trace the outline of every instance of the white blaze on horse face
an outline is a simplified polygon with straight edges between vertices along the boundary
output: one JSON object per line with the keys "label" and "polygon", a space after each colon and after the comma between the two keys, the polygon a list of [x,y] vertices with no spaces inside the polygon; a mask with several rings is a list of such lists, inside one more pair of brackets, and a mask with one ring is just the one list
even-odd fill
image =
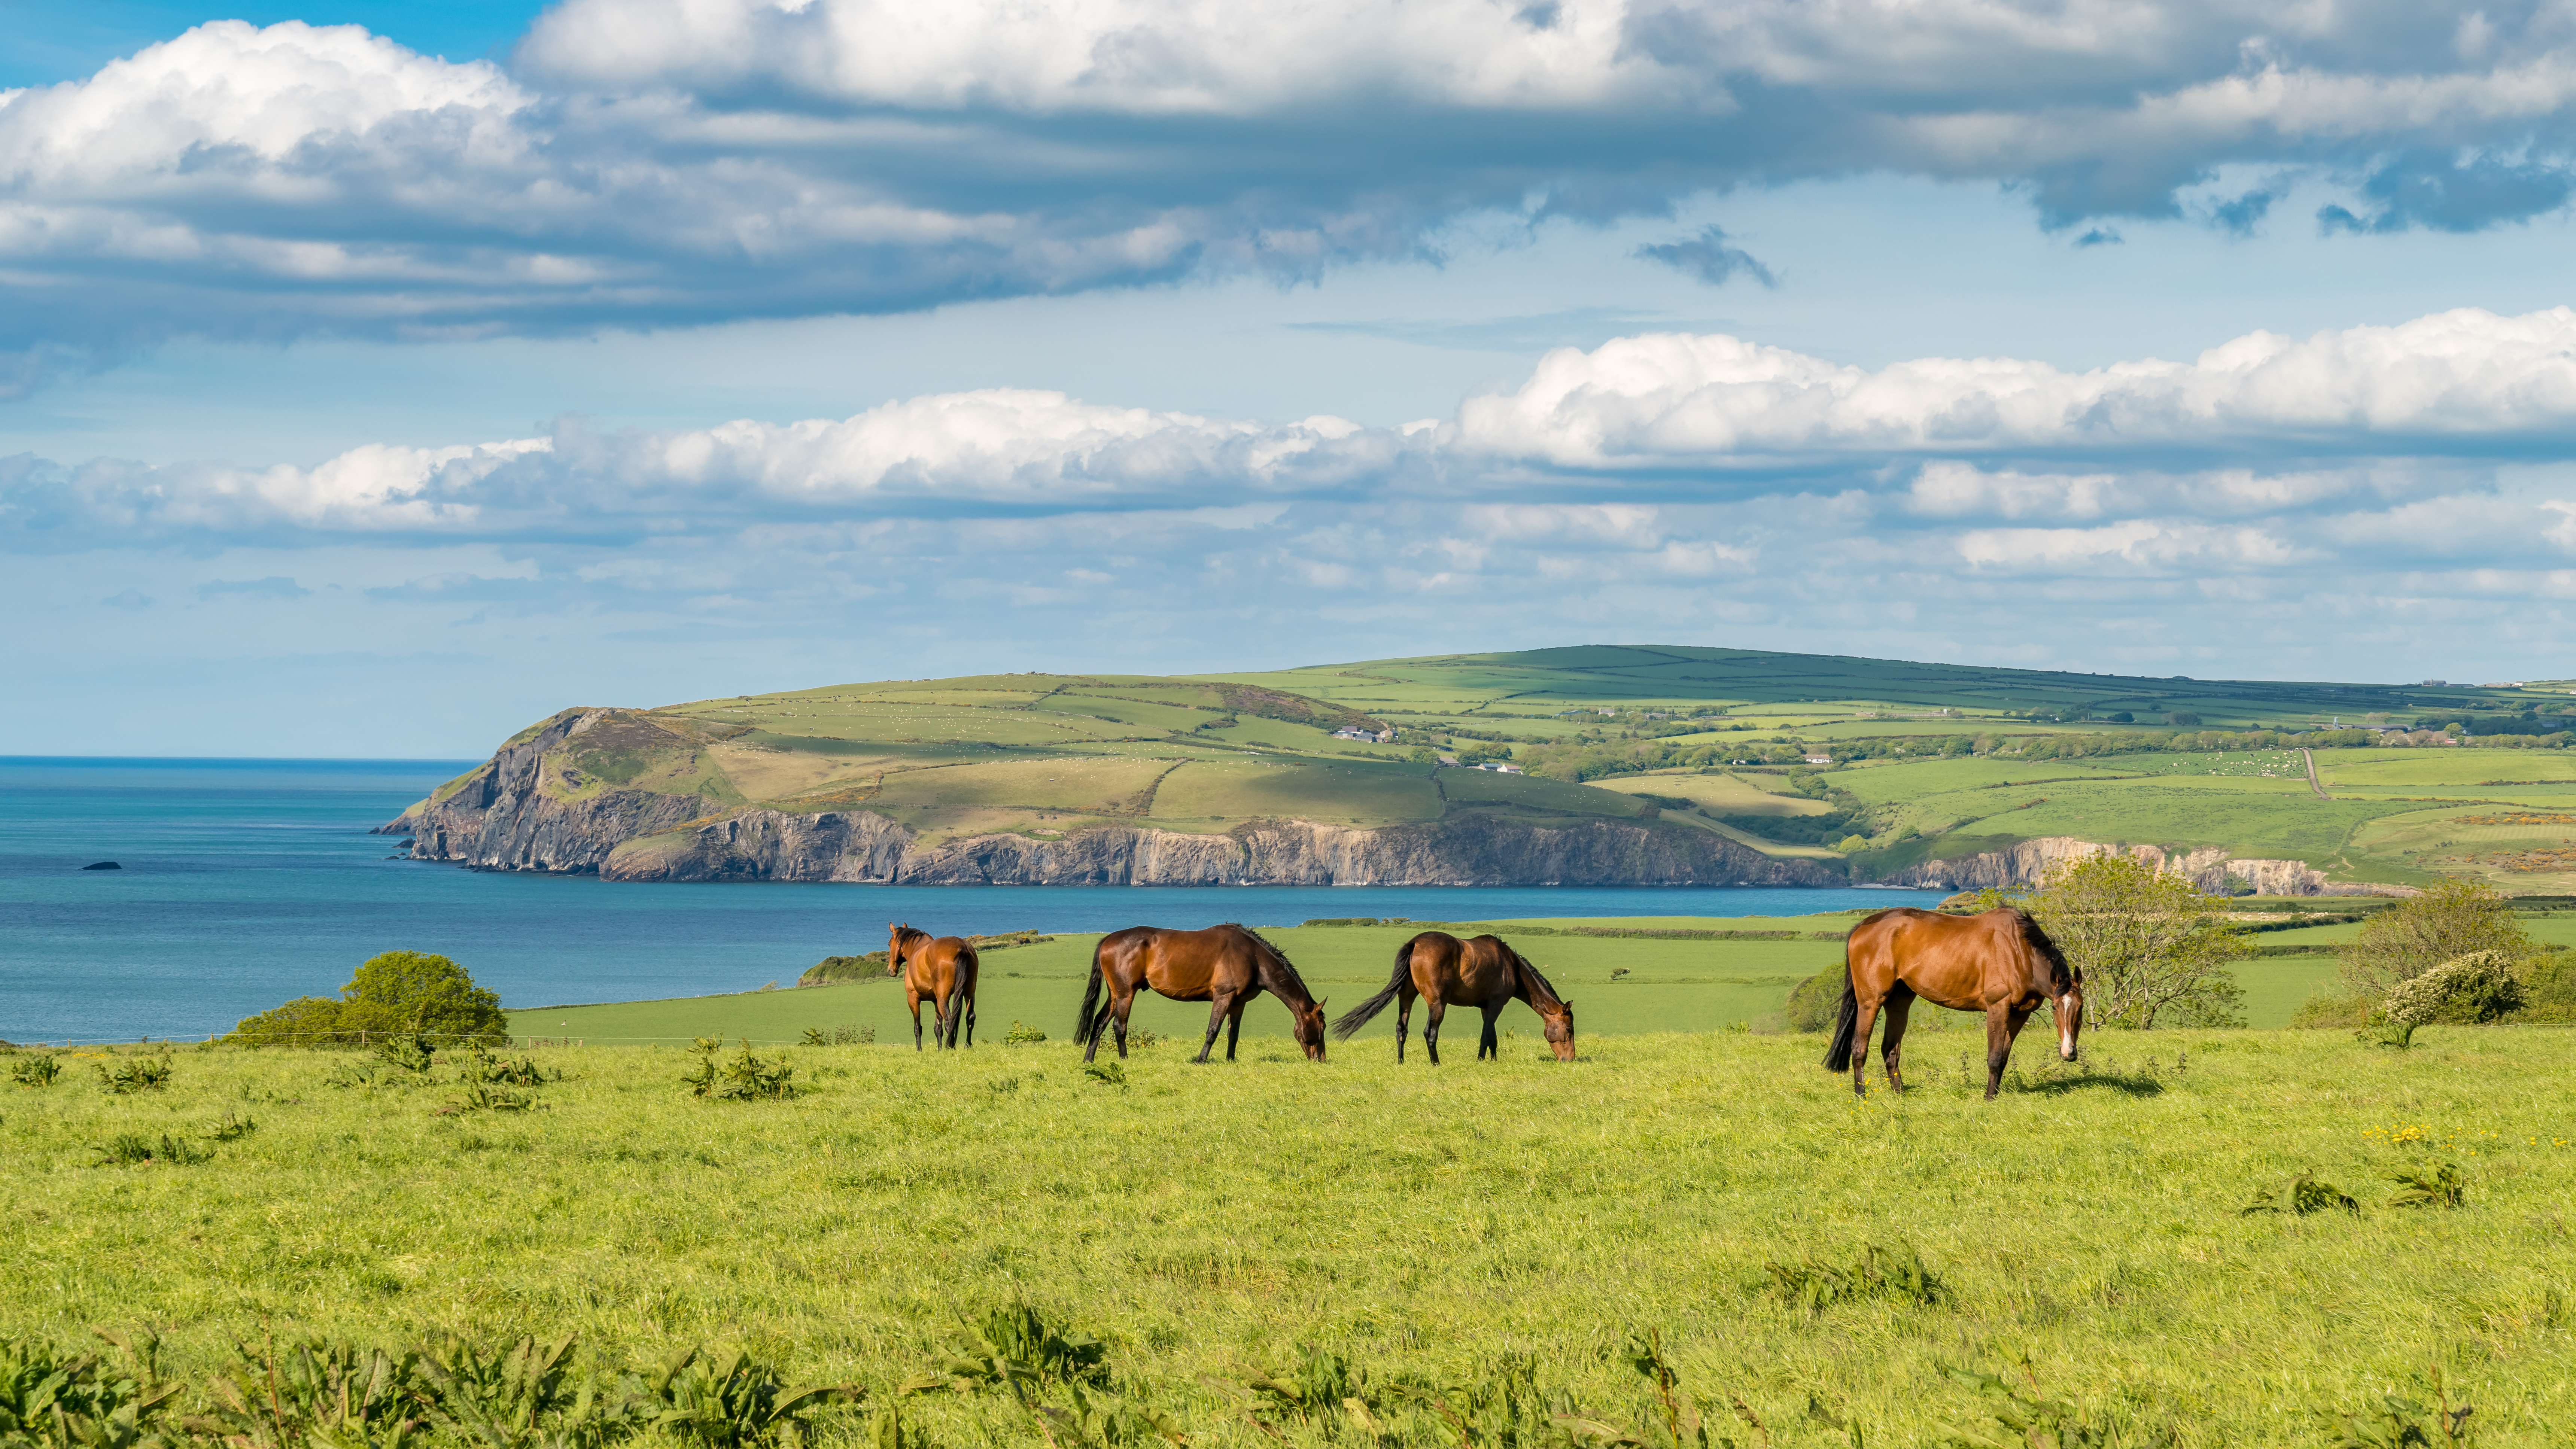
{"label": "white blaze on horse face", "polygon": [[2061,1055],[2064,1060],[2074,1061],[2077,1054],[2074,1030],[2075,1014],[2080,1008],[2080,1002],[2071,992],[2058,999],[2058,1017],[2061,1030]]}

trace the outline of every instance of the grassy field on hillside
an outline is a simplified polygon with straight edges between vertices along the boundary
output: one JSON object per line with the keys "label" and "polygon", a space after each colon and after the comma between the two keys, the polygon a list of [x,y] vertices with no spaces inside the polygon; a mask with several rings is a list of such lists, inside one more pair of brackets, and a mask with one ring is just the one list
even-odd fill
{"label": "grassy field on hillside", "polygon": [[[2564,1032],[2430,1027],[2405,1054],[2362,1048],[2343,1033],[2097,1033],[2080,1072],[2029,1052],[1999,1102],[1979,1102],[1946,1045],[1914,1054],[1914,1091],[1855,1099],[1803,1041],[1727,1035],[1594,1036],[1575,1065],[1554,1065],[1526,1035],[1497,1063],[1402,1067],[1364,1050],[1312,1066],[1265,1037],[1238,1064],[1194,1067],[1164,1043],[1099,1081],[1063,1042],[925,1057],[888,1046],[784,1049],[807,1093],[791,1102],[703,1102],[681,1088],[681,1049],[546,1049],[532,1111],[467,1110],[447,1064],[421,1086],[339,1053],[181,1052],[164,1089],[102,1093],[82,1059],[52,1088],[3,1089],[0,1336],[80,1344],[93,1326],[159,1328],[164,1372],[197,1383],[241,1342],[578,1335],[586,1355],[632,1364],[695,1344],[744,1346],[794,1382],[853,1383],[877,1401],[963,1345],[966,1321],[1021,1302],[1102,1342],[1122,1390],[1202,1448],[1370,1442],[1320,1425],[1256,1426],[1248,1378],[1290,1371],[1308,1347],[1342,1355],[1378,1386],[1409,1379],[1457,1406],[1522,1370],[1563,1412],[1633,1426],[1657,1413],[1621,1345],[1652,1331],[1719,1443],[1932,1449],[1957,1425],[2003,1442],[1991,1398],[1951,1375],[1984,1372],[2068,1405],[2109,1443],[2328,1444],[2322,1416],[2404,1399],[2471,1405],[2482,1446],[2555,1445],[2576,1413],[2576,1249],[2563,1224],[2576,1179]],[[905,1418],[931,1445],[1040,1444],[1040,1430],[1002,1393],[910,1398]],[[1781,1287],[1850,1268],[1864,1244],[1920,1258],[1932,1280],[1811,1307]],[[96,1166],[120,1133],[201,1141],[212,1158],[186,1166]],[[2464,1207],[2394,1207],[2391,1172],[2461,1168]],[[2355,1211],[2242,1213],[2305,1172],[2353,1197]],[[1459,1443],[1436,1409],[1381,1396],[1390,1443]],[[863,1411],[824,1420],[825,1444],[870,1442]]]}
{"label": "grassy field on hillside", "polygon": [[[921,847],[987,834],[1055,840],[1101,826],[1218,834],[1264,818],[1375,828],[1474,818],[1543,826],[1612,819],[1711,833],[1777,858],[1867,881],[1916,864],[2058,835],[2302,860],[2342,881],[2401,885],[2466,874],[2518,891],[2576,892],[2576,832],[2531,832],[2511,845],[2462,851],[2438,843],[2448,807],[2576,805],[2576,763],[2565,750],[2330,748],[2317,757],[2331,800],[2309,789],[2305,754],[2276,736],[2253,741],[2221,730],[2448,717],[2508,728],[2576,722],[2567,695],[2551,691],[2138,679],[1702,648],[1590,647],[1506,654],[1424,657],[1192,678],[1040,674],[868,682],[605,712],[550,752],[536,788],[568,802],[631,790],[685,798],[684,824],[655,848],[679,849],[705,820],[748,809],[873,812],[904,825]],[[1753,818],[1849,807],[1848,829],[1828,840]],[[1822,791],[1787,784],[1839,748]],[[1524,774],[1443,767],[1510,758]]]}

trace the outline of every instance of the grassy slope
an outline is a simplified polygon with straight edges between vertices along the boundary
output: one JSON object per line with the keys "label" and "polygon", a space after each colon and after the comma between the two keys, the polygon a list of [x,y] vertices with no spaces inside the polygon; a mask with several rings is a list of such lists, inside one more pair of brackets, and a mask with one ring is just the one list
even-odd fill
{"label": "grassy slope", "polygon": [[[2559,1443],[2576,1411],[2576,1328],[2564,1301],[2576,1251],[2558,1225],[2576,1188],[2562,1033],[2430,1028],[2408,1054],[2360,1049],[2342,1033],[2097,1035],[2089,1079],[2032,1068],[1996,1104],[1979,1103],[1938,1050],[1917,1059],[1917,1091],[1856,1102],[1802,1041],[1735,1036],[1594,1037],[1574,1067],[1542,1063],[1526,1036],[1497,1064],[1397,1068],[1380,1053],[1353,1051],[1315,1068],[1264,1038],[1235,1066],[1189,1067],[1171,1045],[1140,1054],[1123,1089],[1088,1082],[1063,1043],[924,1058],[897,1048],[789,1049],[809,1097],[751,1106],[694,1102],[676,1087],[684,1052],[600,1047],[541,1053],[570,1075],[525,1116],[435,1115],[456,1089],[333,1089],[327,1054],[183,1054],[166,1092],[113,1098],[78,1080],[9,1097],[0,1260],[42,1268],[0,1276],[0,1333],[83,1342],[91,1324],[162,1326],[168,1370],[199,1375],[237,1339],[317,1333],[399,1344],[431,1333],[579,1335],[588,1349],[632,1362],[693,1342],[743,1343],[805,1382],[853,1381],[882,1395],[954,1339],[957,1315],[1024,1298],[1104,1338],[1121,1373],[1205,1449],[1273,1444],[1243,1418],[1242,1371],[1284,1368],[1302,1343],[1330,1345],[1375,1371],[1453,1380],[1517,1352],[1595,1415],[1635,1421],[1646,1404],[1614,1350],[1627,1330],[1655,1327],[1694,1393],[1744,1399],[1783,1449],[1852,1443],[1807,1410],[1858,1417],[1872,1446],[1930,1446],[1976,1407],[1946,1366],[2031,1375],[2050,1393],[2194,1446],[2317,1443],[2316,1411],[2357,1408],[2438,1369],[2494,1448]],[[1945,1307],[1866,1302],[1809,1313],[1773,1296],[1764,1264],[1843,1254],[1866,1239],[1918,1247],[1953,1295]],[[259,1129],[189,1169],[90,1167],[90,1145],[120,1131],[199,1132],[231,1110]],[[906,1411],[942,1445],[1035,1442],[998,1402],[923,1398]],[[2387,1208],[2384,1170],[2448,1159],[2470,1171],[2470,1206],[2455,1212]],[[2360,1215],[2239,1216],[2250,1195],[2310,1169],[2362,1199]],[[1407,1443],[1439,1438],[1428,1422],[1400,1425]]]}
{"label": "grassy slope", "polygon": [[[869,808],[906,823],[930,842],[999,831],[1048,838],[1107,823],[1215,833],[1260,816],[1377,827],[1473,812],[1537,823],[1639,816],[1639,792],[1700,803],[1664,822],[1714,833],[1778,856],[1841,861],[1824,847],[1778,845],[1712,816],[1825,806],[1778,801],[1776,774],[1618,776],[1593,786],[1446,770],[1407,761],[1417,742],[1450,727],[1553,741],[1642,723],[1596,711],[1664,709],[1751,729],[1686,737],[1751,744],[1890,734],[2043,733],[2054,728],[2005,714],[2068,704],[2130,709],[2149,721],[2187,707],[2210,725],[2299,724],[2370,709],[2412,711],[2464,700],[2510,705],[2519,692],[2135,679],[1710,649],[1593,647],[1399,660],[1186,679],[1038,674],[849,684],[624,712],[560,752],[545,787],[574,799],[621,787],[700,795],[710,813],[750,803],[798,811]],[[2533,829],[2460,848],[2444,802],[2576,803],[2576,760],[2480,750],[2329,751],[2320,763],[2337,799],[2316,800],[2297,755],[2148,754],[2072,764],[1955,758],[1835,771],[1834,783],[1891,812],[1877,834],[1883,847],[1908,826],[1920,837],[1864,858],[1873,870],[2060,833],[2302,859],[2350,880],[2424,881],[2430,872],[2473,873],[2523,890],[2576,891],[2576,832]],[[1333,739],[1330,728],[1369,718],[1414,732],[1393,745]]]}

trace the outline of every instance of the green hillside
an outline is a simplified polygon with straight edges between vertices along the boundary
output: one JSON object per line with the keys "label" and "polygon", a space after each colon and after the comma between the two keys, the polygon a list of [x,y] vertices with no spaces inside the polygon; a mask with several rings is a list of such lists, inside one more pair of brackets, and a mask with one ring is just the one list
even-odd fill
{"label": "green hillside", "polygon": [[[2341,879],[2400,883],[2465,872],[2526,892],[2576,891],[2576,760],[2563,750],[2576,702],[2564,686],[2495,688],[2139,678],[1700,648],[1592,646],[1485,655],[1454,655],[1195,677],[1029,674],[872,682],[608,712],[548,758],[540,788],[566,799],[640,790],[692,800],[701,820],[743,807],[874,811],[917,831],[922,843],[1009,832],[1047,840],[1111,822],[1209,834],[1277,817],[1367,827],[1479,816],[1546,824],[1602,817],[1706,832],[1871,879],[1912,864],[2059,834],[2304,861]],[[1508,760],[1523,774],[1463,768]]]}

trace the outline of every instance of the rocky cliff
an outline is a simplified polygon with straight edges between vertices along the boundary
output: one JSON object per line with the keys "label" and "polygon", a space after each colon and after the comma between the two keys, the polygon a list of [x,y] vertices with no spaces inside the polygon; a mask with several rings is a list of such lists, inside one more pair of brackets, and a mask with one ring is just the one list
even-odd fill
{"label": "rocky cliff", "polygon": [[1949,859],[1927,861],[1880,878],[1882,884],[1956,890],[2034,885],[2059,862],[2102,853],[2122,853],[2143,861],[2158,871],[2183,875],[2204,892],[2227,891],[2230,876],[2250,884],[2261,894],[2279,896],[2355,895],[2414,895],[2409,887],[2334,882],[2303,861],[2239,858],[2218,847],[2175,853],[2154,845],[2114,845],[2067,837],[2046,837],[2023,841],[2006,848]]}
{"label": "rocky cliff", "polygon": [[859,809],[804,814],[726,806],[699,796],[602,787],[564,766],[562,750],[574,737],[621,726],[605,711],[567,711],[504,746],[488,763],[382,828],[381,833],[410,835],[413,858],[462,863],[479,869],[590,873],[621,881],[784,881],[928,884],[1149,885],[1841,885],[1847,877],[1832,865],[1770,858],[1725,838],[1686,826],[1572,818],[1560,825],[1497,820],[1464,809],[1441,821],[1371,829],[1275,819],[1246,822],[1221,835],[1102,825],[1055,839],[998,833],[927,843],[894,819]]}
{"label": "rocky cliff", "polygon": [[1805,861],[1778,861],[1702,830],[1593,820],[1546,826],[1491,820],[1465,814],[1435,823],[1369,829],[1291,820],[1249,821],[1224,834],[1194,834],[1148,828],[1096,827],[1056,840],[1009,834],[974,836],[923,846],[897,823],[863,811],[796,815],[750,810],[620,844],[597,866],[604,878],[633,881],[774,880],[941,884],[1147,885],[1841,885],[1843,873]]}

